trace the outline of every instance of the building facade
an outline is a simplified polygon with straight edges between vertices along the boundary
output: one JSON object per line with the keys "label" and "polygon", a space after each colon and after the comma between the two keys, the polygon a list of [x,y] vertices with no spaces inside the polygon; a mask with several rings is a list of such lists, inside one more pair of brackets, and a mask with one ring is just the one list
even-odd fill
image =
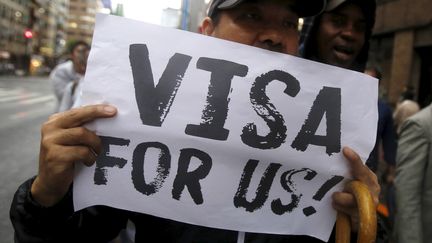
{"label": "building facade", "polygon": [[385,92],[390,103],[395,105],[404,91],[408,87],[412,87],[414,91],[414,99],[423,107],[429,104],[432,100],[432,0],[377,0],[378,6],[376,14],[376,20],[371,45],[370,62],[381,67],[384,76],[381,85]]}
{"label": "building facade", "polygon": [[53,66],[55,59],[62,51],[65,43],[65,27],[68,8],[68,0],[59,0],[55,1],[43,0],[0,0],[0,27],[2,30],[0,33],[0,63],[4,65],[12,65],[13,71],[17,71],[21,73],[34,72],[33,68],[38,68],[42,66]]}
{"label": "building facade", "polygon": [[95,22],[95,17],[96,13],[100,11],[103,7],[101,0],[69,0],[69,12],[67,32],[67,41],[83,40],[90,44],[92,39]]}
{"label": "building facade", "polygon": [[68,12],[68,0],[59,0],[55,1],[43,0],[33,0],[30,10],[32,13],[32,19],[31,24],[34,35],[31,46],[34,62],[30,64],[36,64],[39,58],[43,63],[43,65],[51,67],[55,65],[57,59],[63,52],[66,41],[66,28]]}
{"label": "building facade", "polygon": [[0,0],[0,66],[0,73],[11,72],[16,68],[24,68],[29,62],[30,46],[29,39],[25,39],[25,31],[29,28],[31,15],[30,14],[30,0]]}

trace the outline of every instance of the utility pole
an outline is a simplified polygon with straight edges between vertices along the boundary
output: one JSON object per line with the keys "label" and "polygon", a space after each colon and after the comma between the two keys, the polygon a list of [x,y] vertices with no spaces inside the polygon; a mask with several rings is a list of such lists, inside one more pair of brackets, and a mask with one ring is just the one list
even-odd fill
{"label": "utility pole", "polygon": [[190,10],[190,0],[182,0],[181,15],[181,21],[180,28],[183,30],[189,30],[189,26]]}

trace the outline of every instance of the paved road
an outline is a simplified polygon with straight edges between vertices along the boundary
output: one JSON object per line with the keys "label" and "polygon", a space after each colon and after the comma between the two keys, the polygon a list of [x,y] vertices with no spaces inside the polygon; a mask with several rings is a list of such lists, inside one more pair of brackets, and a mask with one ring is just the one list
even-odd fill
{"label": "paved road", "polygon": [[6,243],[13,242],[13,230],[9,218],[9,208],[14,193],[19,185],[26,179],[34,175],[37,171],[38,155],[40,135],[40,126],[55,109],[55,99],[52,93],[50,84],[47,78],[43,77],[32,77],[28,78],[8,77],[0,76],[0,174],[0,241]]}

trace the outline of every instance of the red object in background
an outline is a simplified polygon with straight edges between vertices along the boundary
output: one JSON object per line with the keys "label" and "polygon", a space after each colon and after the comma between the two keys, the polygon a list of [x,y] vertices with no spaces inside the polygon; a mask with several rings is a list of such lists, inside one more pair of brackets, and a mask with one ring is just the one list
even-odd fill
{"label": "red object in background", "polygon": [[388,208],[385,204],[379,203],[377,208],[377,212],[383,216],[387,218],[389,217],[389,212]]}
{"label": "red object in background", "polygon": [[24,33],[24,37],[27,39],[31,39],[33,36],[33,32],[30,30],[25,30]]}

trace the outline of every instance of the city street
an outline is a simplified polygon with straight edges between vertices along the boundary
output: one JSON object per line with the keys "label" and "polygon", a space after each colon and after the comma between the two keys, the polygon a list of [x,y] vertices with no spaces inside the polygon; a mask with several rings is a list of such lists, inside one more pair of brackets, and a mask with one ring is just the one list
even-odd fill
{"label": "city street", "polygon": [[20,184],[37,172],[38,154],[40,135],[40,129],[41,125],[54,110],[56,102],[47,77],[16,77],[0,76],[0,159],[0,169],[1,173],[0,180],[0,237],[1,241],[6,243],[13,242],[13,230],[9,218],[9,210],[13,195]]}

